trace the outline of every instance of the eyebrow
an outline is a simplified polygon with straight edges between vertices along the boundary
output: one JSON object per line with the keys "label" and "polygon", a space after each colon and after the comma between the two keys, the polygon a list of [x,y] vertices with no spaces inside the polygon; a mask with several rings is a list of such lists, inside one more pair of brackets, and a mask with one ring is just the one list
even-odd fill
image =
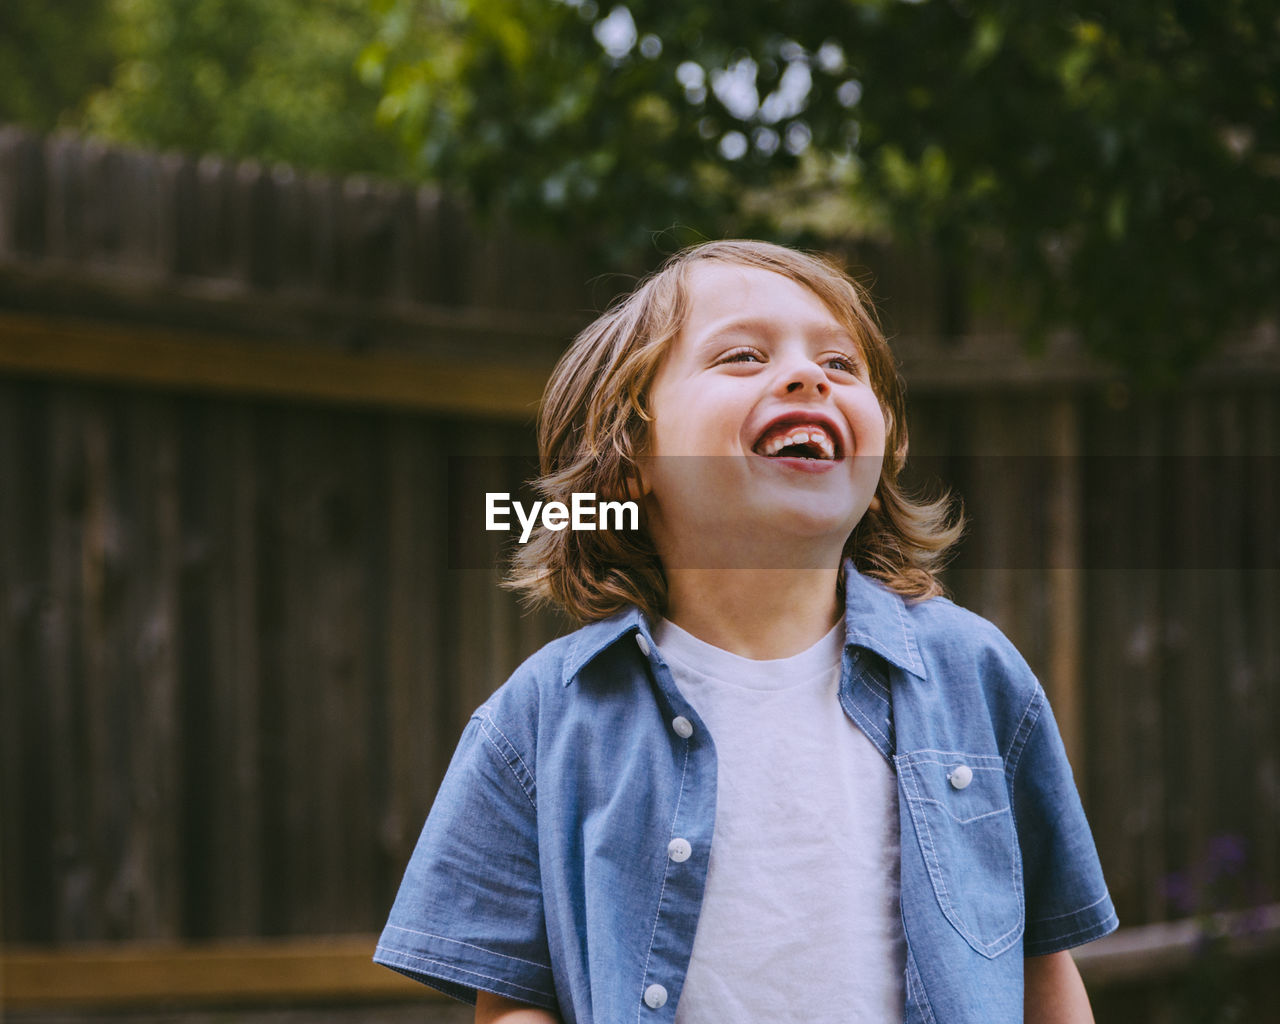
{"label": "eyebrow", "polygon": [[[703,338],[699,346],[711,344],[727,334],[740,333],[752,333],[769,336],[776,334],[776,320],[756,317],[744,317],[727,321],[714,329]],[[826,340],[851,345],[854,352],[861,356],[863,349],[857,337],[840,325],[821,325],[806,335],[819,340]]]}

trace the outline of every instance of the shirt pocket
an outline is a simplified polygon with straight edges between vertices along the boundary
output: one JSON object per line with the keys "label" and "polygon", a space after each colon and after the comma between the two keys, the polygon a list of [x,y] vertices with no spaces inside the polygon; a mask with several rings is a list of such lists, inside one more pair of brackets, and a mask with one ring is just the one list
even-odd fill
{"label": "shirt pocket", "polygon": [[992,959],[1019,942],[1024,928],[1024,906],[1021,862],[1002,759],[997,756],[935,751],[920,751],[895,757],[899,780],[937,901],[944,915],[974,950]]}

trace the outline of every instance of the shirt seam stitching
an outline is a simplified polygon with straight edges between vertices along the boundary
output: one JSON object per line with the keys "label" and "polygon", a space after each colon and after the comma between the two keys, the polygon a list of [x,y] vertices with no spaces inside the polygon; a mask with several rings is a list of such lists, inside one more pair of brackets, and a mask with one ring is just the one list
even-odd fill
{"label": "shirt seam stitching", "polygon": [[[488,948],[437,934],[411,929],[396,925],[388,924],[386,928],[409,934],[456,944],[488,954],[550,971],[550,965],[504,954]],[[379,944],[379,948],[384,948],[395,951],[400,951],[395,947]],[[402,951],[408,953],[407,949]]]}
{"label": "shirt seam stitching", "polygon": [[1008,772],[1011,783],[1016,777],[1022,755],[1026,748],[1027,742],[1037,726],[1045,704],[1044,690],[1038,684],[1019,722],[1008,750],[1005,755]]}
{"label": "shirt seam stitching", "polygon": [[903,603],[899,600],[895,605],[895,610],[897,614],[904,646],[912,670],[923,670],[921,661],[915,645],[914,638],[908,631],[908,622]]}
{"label": "shirt seam stitching", "polygon": [[[449,963],[379,944],[375,949],[400,957],[422,962],[440,968],[500,983],[553,1000],[555,995],[544,990],[524,985],[506,978],[493,976],[474,971]],[[440,975],[431,975],[447,980]]]}
{"label": "shirt seam stitching", "polygon": [[881,749],[882,756],[885,756],[885,748],[891,748],[891,744],[889,739],[862,710],[855,706],[852,710],[852,712],[864,727],[871,730],[884,743],[884,748]]}
{"label": "shirt seam stitching", "polygon": [[[852,698],[846,701],[843,687],[839,687],[838,696],[839,702],[846,713],[864,732],[884,757],[891,762],[894,749],[894,742],[891,735],[887,735],[878,727],[869,714],[862,709]],[[851,678],[855,670],[859,669],[862,655],[861,651],[855,651],[849,665],[849,673]],[[858,680],[867,682],[870,674],[864,669],[859,671]],[[891,715],[893,707],[889,701],[880,698],[890,710]],[[891,718],[889,724],[890,734],[894,730]]]}
{"label": "shirt seam stitching", "polygon": [[1028,922],[1028,925],[1035,924],[1044,924],[1079,915],[1098,906],[1108,900],[1109,894],[1105,892],[1098,899],[1089,904],[1080,907],[1072,911],[1048,917],[1036,918]]}
{"label": "shirt seam stitching", "polygon": [[486,715],[476,715],[486,741],[493,747],[518,783],[522,791],[536,812],[537,806],[535,797],[508,755],[489,733],[490,727],[500,736],[510,749],[510,752],[530,779],[534,777],[512,742],[492,720]]}
{"label": "shirt seam stitching", "polygon": [[882,703],[887,706],[891,707],[890,693],[887,687],[883,685],[880,681],[870,674],[864,672],[861,678],[866,682],[871,693],[880,699]]}
{"label": "shirt seam stitching", "polygon": [[997,762],[1003,765],[1004,759],[999,754],[980,754],[967,751],[935,748],[916,748],[901,756],[914,761],[921,754],[937,754],[951,756],[959,756]]}
{"label": "shirt seam stitching", "polygon": [[1115,914],[1111,912],[1106,917],[1100,918],[1083,927],[1064,933],[1053,933],[1043,937],[1036,937],[1028,944],[1034,948],[1071,941],[1082,936],[1096,932],[1104,928],[1113,921],[1119,921]]}
{"label": "shirt seam stitching", "polygon": [[[991,755],[970,754],[962,752],[924,751],[917,751],[902,757],[910,765],[933,765],[948,766],[961,759],[961,763],[972,771],[1004,772],[1005,764],[998,758]],[[944,760],[929,758],[916,758],[916,753],[949,753],[955,755]],[[973,763],[979,760],[990,760],[1000,762],[995,764],[985,764]]]}
{"label": "shirt seam stitching", "polygon": [[919,976],[918,968],[914,963],[914,957],[912,957],[906,975],[908,991],[913,994],[916,1005],[923,1010],[927,1017],[928,1024],[936,1024],[936,1020],[923,987],[923,981]]}

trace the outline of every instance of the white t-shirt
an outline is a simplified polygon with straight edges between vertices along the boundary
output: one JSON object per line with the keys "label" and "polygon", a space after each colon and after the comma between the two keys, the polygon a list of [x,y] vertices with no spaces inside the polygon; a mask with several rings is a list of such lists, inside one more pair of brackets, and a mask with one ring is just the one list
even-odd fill
{"label": "white t-shirt", "polygon": [[837,696],[844,631],[843,622],[810,649],[788,658],[766,661],[747,660],[706,643],[664,620],[653,633],[678,688],[710,729],[718,760],[716,815],[706,888],[689,968],[675,1016],[676,1024],[737,1024],[741,1022],[840,1024],[902,1020],[905,943],[899,905],[899,835],[896,780],[890,765],[841,709]]}

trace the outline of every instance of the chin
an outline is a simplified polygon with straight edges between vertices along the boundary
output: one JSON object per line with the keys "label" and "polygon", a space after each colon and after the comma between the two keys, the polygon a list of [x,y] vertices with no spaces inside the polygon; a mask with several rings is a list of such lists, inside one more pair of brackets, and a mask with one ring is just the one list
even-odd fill
{"label": "chin", "polygon": [[800,493],[791,492],[778,495],[761,495],[759,502],[752,502],[753,509],[763,521],[770,522],[783,532],[814,537],[835,533],[845,536],[858,524],[870,500],[859,503],[848,494],[825,494],[820,492]]}
{"label": "chin", "polygon": [[762,516],[755,522],[769,524],[764,528],[768,542],[767,546],[779,550],[812,549],[816,552],[829,548],[834,551],[836,563],[847,539],[858,523],[860,516],[853,516],[847,505],[839,508],[825,508],[818,502],[792,502],[761,509]]}

